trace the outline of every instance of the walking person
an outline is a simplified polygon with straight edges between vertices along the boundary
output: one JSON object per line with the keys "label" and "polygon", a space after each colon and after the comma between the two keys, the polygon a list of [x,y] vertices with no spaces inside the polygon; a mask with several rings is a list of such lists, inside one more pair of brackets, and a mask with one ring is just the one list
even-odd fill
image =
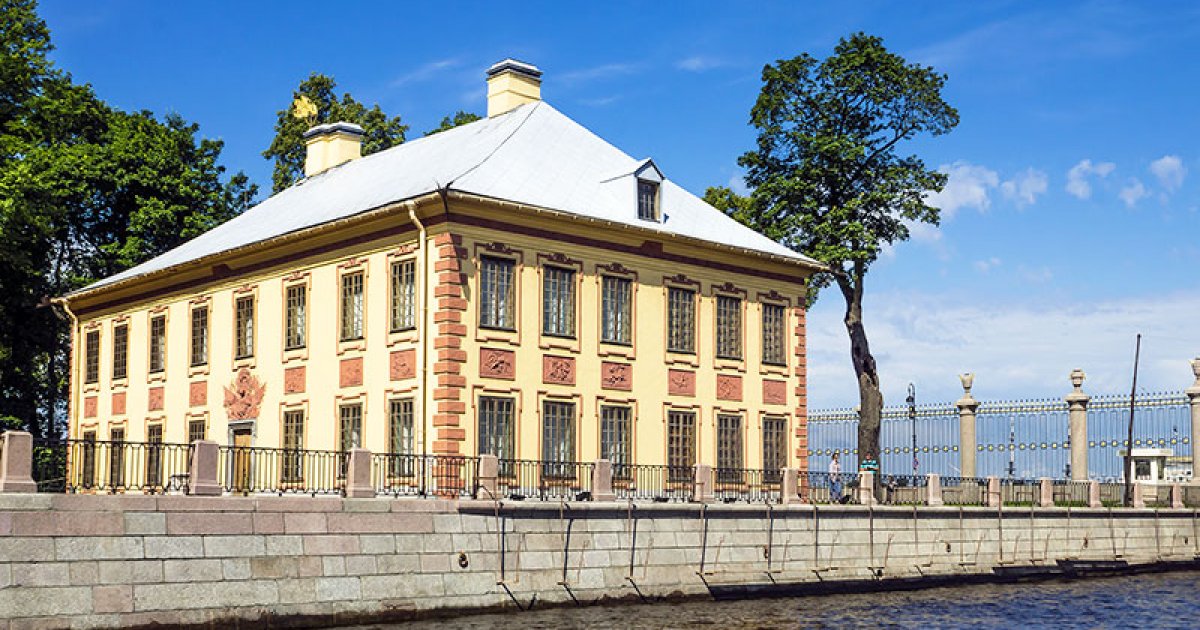
{"label": "walking person", "polygon": [[832,503],[842,503],[842,483],[840,478],[841,468],[839,457],[839,453],[835,451],[832,455],[828,470],[830,485],[830,498]]}

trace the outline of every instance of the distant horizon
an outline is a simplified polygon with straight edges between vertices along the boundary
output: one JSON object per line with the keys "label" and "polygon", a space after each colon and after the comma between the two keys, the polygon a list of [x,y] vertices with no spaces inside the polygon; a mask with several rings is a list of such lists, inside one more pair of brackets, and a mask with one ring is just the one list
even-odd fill
{"label": "distant horizon", "polygon": [[[981,400],[1061,397],[1071,390],[1067,374],[1076,367],[1089,374],[1082,388],[1093,396],[1129,392],[1136,332],[1144,333],[1138,391],[1181,391],[1193,383],[1188,361],[1200,355],[1200,245],[1199,152],[1200,119],[1190,113],[1200,68],[1177,60],[1195,58],[1200,47],[1200,6],[1067,2],[1044,5],[898,5],[888,2],[670,6],[541,4],[520,13],[483,3],[456,5],[453,36],[427,25],[447,23],[441,7],[417,5],[358,6],[337,14],[354,19],[355,31],[341,40],[306,36],[327,6],[314,2],[182,5],[133,0],[86,4],[49,0],[38,9],[51,29],[54,63],[118,108],[178,114],[200,125],[200,136],[225,140],[222,163],[269,191],[271,164],[260,156],[272,137],[276,112],[289,105],[294,88],[313,71],[333,75],[341,91],[404,119],[413,140],[459,110],[484,114],[484,69],[509,56],[541,67],[546,101],[631,155],[653,158],[667,176],[697,195],[718,184],[745,191],[736,158],[754,145],[748,121],[764,64],[806,52],[824,58],[840,38],[860,30],[881,36],[891,51],[949,75],[945,98],[960,111],[961,125],[945,137],[923,139],[907,149],[949,175],[949,185],[932,199],[943,210],[940,226],[914,225],[911,240],[886,251],[867,277],[864,317],[888,406],[902,403],[909,382],[916,384],[919,402],[950,402],[962,395],[957,374],[975,372],[975,397]],[[832,289],[823,294],[809,315],[808,403],[811,409],[853,407],[858,398],[842,317],[842,298]]]}

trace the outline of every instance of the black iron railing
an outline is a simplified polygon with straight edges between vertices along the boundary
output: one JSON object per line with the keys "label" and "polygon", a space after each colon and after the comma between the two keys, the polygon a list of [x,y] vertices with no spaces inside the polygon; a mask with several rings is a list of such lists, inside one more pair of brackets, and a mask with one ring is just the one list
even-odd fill
{"label": "black iron railing", "polygon": [[377,494],[395,496],[442,497],[446,498],[473,497],[477,495],[478,461],[476,457],[385,453],[372,455],[372,484]]}
{"label": "black iron railing", "polygon": [[1000,478],[1001,500],[1004,506],[1034,506],[1038,504],[1040,496],[1040,481],[1036,479],[1016,479]]}
{"label": "black iron railing", "polygon": [[1053,502],[1055,506],[1064,507],[1088,507],[1090,500],[1090,482],[1060,479],[1052,480]]}
{"label": "black iron railing", "polygon": [[218,481],[226,492],[234,494],[292,493],[303,494],[340,494],[344,493],[347,454],[343,452],[236,446],[219,446]]}
{"label": "black iron railing", "polygon": [[778,471],[771,472],[760,469],[717,468],[713,470],[714,496],[717,501],[727,503],[743,502],[756,503],[780,503],[780,476]]}
{"label": "black iron railing", "polygon": [[613,490],[615,495],[621,500],[663,502],[692,501],[694,492],[694,470],[690,467],[672,467],[657,465],[626,464],[619,467],[623,474],[617,475],[618,466],[614,466]]}
{"label": "black iron railing", "polygon": [[885,474],[880,477],[876,500],[883,504],[890,505],[921,505],[926,504],[928,497],[928,475],[897,475]]}
{"label": "black iron railing", "polygon": [[945,476],[940,479],[942,490],[942,500],[945,505],[962,506],[981,506],[986,504],[987,480],[973,477]]}
{"label": "black iron railing", "polygon": [[499,459],[498,466],[497,491],[499,495],[516,500],[532,499],[543,500],[591,500],[592,476],[594,464],[590,462],[558,462],[531,460]]}
{"label": "black iron railing", "polygon": [[797,492],[802,502],[816,504],[841,504],[854,502],[854,491],[857,487],[858,479],[857,475],[847,473],[829,474],[831,473],[799,471],[797,482]]}
{"label": "black iron railing", "polygon": [[101,441],[69,439],[65,440],[38,440],[33,443],[33,475],[40,492],[149,493],[186,492],[189,482],[188,473],[191,449],[189,445],[157,442]]}

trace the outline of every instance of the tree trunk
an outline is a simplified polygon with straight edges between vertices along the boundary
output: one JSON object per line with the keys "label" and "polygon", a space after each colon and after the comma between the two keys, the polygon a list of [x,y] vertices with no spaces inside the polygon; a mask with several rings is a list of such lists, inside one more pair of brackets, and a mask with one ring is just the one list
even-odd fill
{"label": "tree trunk", "polygon": [[847,295],[847,306],[844,321],[850,340],[851,358],[858,384],[860,395],[860,404],[858,434],[858,458],[860,462],[869,455],[879,461],[881,420],[883,402],[875,360],[870,351],[868,339],[862,322],[861,293],[852,291],[853,295]]}

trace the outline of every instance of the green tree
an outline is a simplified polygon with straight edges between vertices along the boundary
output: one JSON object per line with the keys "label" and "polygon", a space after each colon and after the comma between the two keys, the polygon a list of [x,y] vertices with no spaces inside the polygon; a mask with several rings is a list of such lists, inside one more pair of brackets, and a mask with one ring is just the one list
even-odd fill
{"label": "green tree", "polygon": [[197,138],[197,127],[172,114],[161,121],[148,112],[126,113],[107,106],[87,85],[78,85],[49,62],[50,34],[30,0],[0,0],[0,123],[0,276],[0,410],[0,415],[18,418],[36,435],[55,434],[65,411],[69,334],[64,315],[46,305],[45,298],[63,294],[157,255],[241,212],[252,202],[257,190],[242,173],[224,179],[224,168],[218,164],[222,143]]}
{"label": "green tree", "polygon": [[925,203],[928,193],[942,190],[947,176],[930,169],[916,155],[901,155],[902,144],[922,134],[943,135],[958,125],[958,112],[941,98],[946,76],[887,51],[880,38],[859,33],[841,40],[829,58],[819,61],[806,54],[763,67],[763,88],[751,112],[750,124],[758,130],[756,148],[740,157],[751,192],[747,199],[721,188],[709,189],[706,199],[732,216],[789,247],[825,263],[830,271],[815,275],[810,283],[810,304],[821,288],[834,284],[845,299],[844,324],[850,340],[850,354],[860,393],[858,452],[878,455],[882,399],[878,372],[864,325],[862,307],[866,273],[885,246],[908,239],[910,223],[939,223],[939,209]]}
{"label": "green tree", "polygon": [[[361,126],[365,133],[362,150],[365,156],[403,143],[409,126],[403,124],[400,117],[388,117],[377,104],[369,109],[345,92],[339,98],[335,91],[336,83],[332,77],[314,72],[294,90],[292,100],[286,108],[278,111],[274,137],[269,147],[262,154],[265,158],[274,160],[273,181],[273,194],[284,190],[303,177],[305,157],[304,132],[313,126],[334,122],[351,122]],[[311,106],[311,111],[299,111]]]}
{"label": "green tree", "polygon": [[426,132],[425,137],[463,125],[481,120],[480,116],[476,114],[460,110],[451,116],[444,117],[437,128]]}

